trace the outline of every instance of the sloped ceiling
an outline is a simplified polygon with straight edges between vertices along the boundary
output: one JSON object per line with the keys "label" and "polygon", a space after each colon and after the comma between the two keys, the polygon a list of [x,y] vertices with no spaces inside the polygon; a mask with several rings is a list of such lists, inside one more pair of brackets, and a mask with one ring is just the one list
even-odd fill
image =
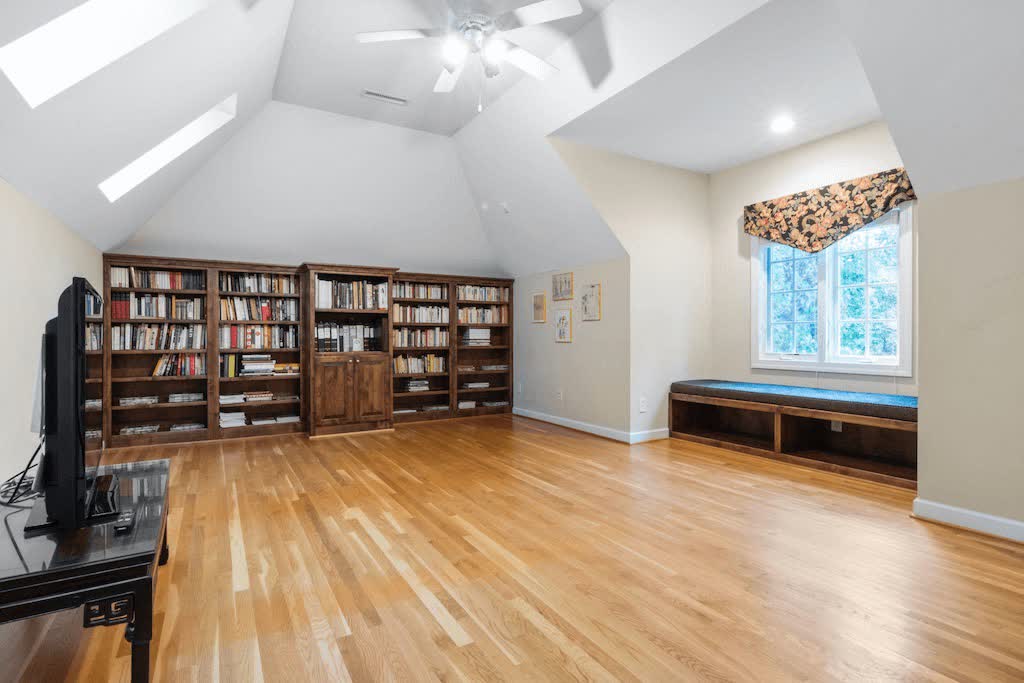
{"label": "sloped ceiling", "polygon": [[[504,68],[499,76],[485,80],[477,60],[471,60],[454,92],[440,95],[432,91],[441,70],[440,41],[436,39],[360,44],[353,39],[356,32],[406,28],[448,27],[450,5],[444,0],[369,0],[340,2],[336,0],[306,0],[296,3],[282,56],[275,91],[277,100],[451,136],[476,114],[479,98],[489,105],[524,77],[515,67]],[[507,32],[508,37],[540,57],[546,56],[602,10],[612,0],[580,0],[584,11],[578,16]],[[451,4],[463,11],[497,16],[530,0],[460,0]],[[396,106],[360,96],[365,89],[407,99],[407,106]]]}
{"label": "sloped ceiling", "polygon": [[833,0],[841,15],[843,27],[854,44],[893,137],[919,196],[1024,177],[1024,41],[1020,35],[1024,20],[1024,3],[1019,0],[986,0],[978,3],[959,0],[864,0],[857,2]]}
{"label": "sloped ceiling", "polygon": [[505,274],[486,239],[451,138],[273,101],[247,127],[220,149],[140,231],[118,249],[122,252],[293,263],[311,261],[400,267],[407,270],[464,274]]}
{"label": "sloped ceiling", "polygon": [[[658,70],[560,128],[557,136],[631,156],[702,173],[712,173],[789,149],[879,119],[881,114],[853,47],[843,36],[832,6],[819,0],[775,0],[746,16]],[[784,136],[771,132],[769,122],[782,113],[793,117],[797,126]]]}
{"label": "sloped ceiling", "polygon": [[[124,241],[144,223],[203,162],[269,100],[293,0],[212,0],[208,8],[35,109],[30,109],[8,80],[0,75],[0,176],[104,251]],[[114,204],[108,202],[96,185],[230,95],[238,92],[238,117]],[[0,2],[0,44],[5,44],[81,4],[82,0],[51,0],[44,2]]]}

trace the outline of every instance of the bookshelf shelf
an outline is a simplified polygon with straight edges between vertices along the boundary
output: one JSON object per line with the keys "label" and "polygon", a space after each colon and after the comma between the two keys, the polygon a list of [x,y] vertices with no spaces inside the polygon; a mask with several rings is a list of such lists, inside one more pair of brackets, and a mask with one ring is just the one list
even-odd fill
{"label": "bookshelf shelf", "polygon": [[490,306],[506,306],[510,304],[510,301],[490,301],[468,300],[458,300],[455,302],[459,305]]}
{"label": "bookshelf shelf", "polygon": [[395,353],[425,351],[449,351],[449,346],[429,346],[427,347],[396,347],[393,349]]}
{"label": "bookshelf shelf", "polygon": [[129,406],[115,405],[111,406],[111,410],[115,412],[122,412],[161,409],[174,408],[184,408],[205,406],[209,403],[205,401],[185,402],[164,402],[149,404],[133,405]]}
{"label": "bookshelf shelf", "polygon": [[301,299],[301,294],[273,293],[243,292],[238,292],[222,291],[224,290],[218,292],[218,296],[223,298],[234,297],[257,298],[272,298],[295,299]]}
{"label": "bookshelf shelf", "polygon": [[85,381],[86,384],[102,384],[103,382],[103,378],[87,378]]}
{"label": "bookshelf shelf", "polygon": [[111,355],[151,355],[174,354],[204,354],[208,350],[204,347],[199,349],[156,349],[134,350],[112,350]]}
{"label": "bookshelf shelf", "polygon": [[271,381],[294,380],[300,379],[303,375],[299,374],[277,374],[275,375],[254,375],[242,377],[219,377],[220,383],[251,382],[249,381]]}
{"label": "bookshelf shelf", "polygon": [[488,328],[503,328],[511,326],[509,323],[457,323],[457,327],[465,327]]}
{"label": "bookshelf shelf", "polygon": [[111,377],[111,383],[139,383],[163,381],[203,381],[207,380],[207,375],[195,375],[191,376],[145,376],[123,377]]}
{"label": "bookshelf shelf", "polygon": [[436,373],[394,373],[393,376],[395,379],[406,378],[417,378],[440,377],[446,377],[450,374],[447,372],[440,372]]}
{"label": "bookshelf shelf", "polygon": [[510,370],[484,370],[462,371],[458,372],[459,377],[460,376],[487,375],[508,374]]}
{"label": "bookshelf shelf", "polygon": [[457,390],[459,394],[468,393],[499,392],[504,392],[509,390],[509,387],[498,387],[476,388],[469,388],[461,387]]}
{"label": "bookshelf shelf", "polygon": [[394,398],[403,398],[417,396],[434,396],[447,395],[450,393],[448,389],[442,390],[421,391],[415,392],[394,392]]}
{"label": "bookshelf shelf", "polygon": [[171,324],[205,324],[207,319],[179,319],[152,317],[137,317],[125,319],[117,318],[112,320],[112,324],[140,324],[153,323],[160,324],[164,323]]}
{"label": "bookshelf shelf", "polygon": [[170,289],[150,288],[128,287],[110,287],[111,292],[117,293],[121,292],[147,294],[157,294],[203,296],[207,294],[206,290],[186,289]]}
{"label": "bookshelf shelf", "polygon": [[300,347],[293,347],[289,348],[270,348],[266,349],[244,348],[225,348],[219,349],[219,353],[259,354],[276,353],[293,353],[302,351]]}
{"label": "bookshelf shelf", "polygon": [[314,312],[318,314],[353,314],[378,315],[387,316],[391,312],[387,309],[353,309],[331,308],[325,309],[317,308]]}
{"label": "bookshelf shelf", "polygon": [[396,303],[413,303],[422,304],[439,305],[443,304],[447,305],[450,301],[446,299],[416,298],[408,297],[393,297],[392,301]]}
{"label": "bookshelf shelf", "polygon": [[490,350],[506,350],[511,347],[508,345],[461,345],[456,348],[461,351]]}
{"label": "bookshelf shelf", "polygon": [[240,403],[222,403],[218,406],[220,410],[235,409],[239,409],[243,410],[257,408],[287,405],[296,405],[300,403],[300,399],[283,399],[279,400],[251,401]]}
{"label": "bookshelf shelf", "polygon": [[450,326],[448,322],[402,322],[396,321],[392,323],[394,327],[424,327],[428,328],[437,327],[442,327],[446,328]]}
{"label": "bookshelf shelf", "polygon": [[219,321],[219,325],[223,326],[232,325],[251,325],[255,326],[270,325],[281,325],[285,326],[290,325],[295,326],[300,325],[300,321],[263,320],[231,320],[223,319]]}
{"label": "bookshelf shelf", "polygon": [[223,438],[234,438],[283,435],[304,432],[306,429],[305,425],[301,422],[284,423],[261,425],[246,425],[242,426],[219,428]]}

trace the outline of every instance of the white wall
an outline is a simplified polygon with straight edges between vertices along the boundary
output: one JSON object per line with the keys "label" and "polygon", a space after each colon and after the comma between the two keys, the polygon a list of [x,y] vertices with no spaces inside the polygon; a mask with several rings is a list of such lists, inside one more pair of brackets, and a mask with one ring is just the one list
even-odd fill
{"label": "white wall", "polygon": [[921,286],[920,330],[923,341],[920,354],[919,498],[915,505],[916,514],[1011,537],[1024,541],[1024,446],[1020,428],[1024,407],[1024,362],[1020,359],[1024,348],[1024,219],[1021,214],[1024,180],[925,197],[919,202]]}
{"label": "white wall", "polygon": [[[611,261],[573,266],[517,278],[515,285],[515,412],[519,414],[555,422],[628,442],[629,422],[629,259],[621,258]],[[602,284],[602,320],[583,322],[581,317],[580,296],[584,284]],[[571,307],[573,319],[573,343],[556,343],[554,332],[554,309]],[[575,298],[571,301],[553,301],[551,276],[562,272],[574,272]],[[547,312],[545,323],[533,323],[532,299],[535,293],[545,293]]]}
{"label": "white wall", "polygon": [[[750,237],[742,230],[743,207],[749,204],[900,166],[900,157],[884,123],[879,122],[841,133],[785,152],[714,174],[710,177],[710,206],[712,226],[712,252],[713,274],[711,282],[712,374],[716,379],[790,384],[846,390],[917,394],[917,353],[913,378],[898,378],[751,369]],[[915,215],[915,223],[922,225],[920,216]]]}
{"label": "white wall", "polygon": [[630,431],[632,440],[667,437],[669,387],[672,381],[702,376],[710,369],[711,347],[710,287],[712,266],[707,176],[554,138],[552,143],[629,255],[629,299]]}
{"label": "white wall", "polygon": [[240,133],[225,145],[147,224],[116,250],[125,253],[286,263],[319,262],[400,267],[415,271],[484,275],[504,275],[484,232],[451,138],[278,102],[271,102]]}
{"label": "white wall", "polygon": [[41,369],[41,338],[47,321],[56,314],[58,297],[74,276],[85,276],[98,290],[102,284],[101,252],[0,178],[0,241],[7,255],[6,262],[0,272],[0,289],[7,293],[5,314],[9,321],[0,337],[0,358],[4,359],[3,382],[4,389],[0,394],[0,423],[4,446],[0,453],[0,479],[5,479],[18,471],[28,460],[39,438],[32,432],[33,412],[40,399],[37,390]]}

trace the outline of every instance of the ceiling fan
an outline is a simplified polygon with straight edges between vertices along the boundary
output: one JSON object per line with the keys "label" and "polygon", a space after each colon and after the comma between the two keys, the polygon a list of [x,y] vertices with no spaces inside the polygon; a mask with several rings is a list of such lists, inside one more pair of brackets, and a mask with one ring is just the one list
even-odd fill
{"label": "ceiling fan", "polygon": [[[434,87],[434,92],[447,93],[454,89],[471,54],[479,54],[487,77],[498,76],[502,63],[509,63],[535,78],[542,80],[558,71],[553,65],[503,37],[502,32],[579,15],[583,11],[579,0],[542,0],[494,17],[479,13],[460,13],[453,7],[451,23],[447,28],[405,29],[358,33],[355,39],[361,43],[385,42],[420,39],[443,38],[442,51],[443,69]],[[447,0],[450,7],[458,0]]]}

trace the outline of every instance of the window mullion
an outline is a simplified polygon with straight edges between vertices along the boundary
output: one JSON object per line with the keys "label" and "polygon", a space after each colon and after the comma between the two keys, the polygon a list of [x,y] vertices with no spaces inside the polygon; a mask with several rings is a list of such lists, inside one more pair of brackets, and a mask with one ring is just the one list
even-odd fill
{"label": "window mullion", "polygon": [[818,347],[817,360],[819,364],[826,362],[828,357],[829,337],[830,333],[828,325],[828,263],[829,257],[827,252],[817,254],[818,266],[818,300],[817,313]]}

